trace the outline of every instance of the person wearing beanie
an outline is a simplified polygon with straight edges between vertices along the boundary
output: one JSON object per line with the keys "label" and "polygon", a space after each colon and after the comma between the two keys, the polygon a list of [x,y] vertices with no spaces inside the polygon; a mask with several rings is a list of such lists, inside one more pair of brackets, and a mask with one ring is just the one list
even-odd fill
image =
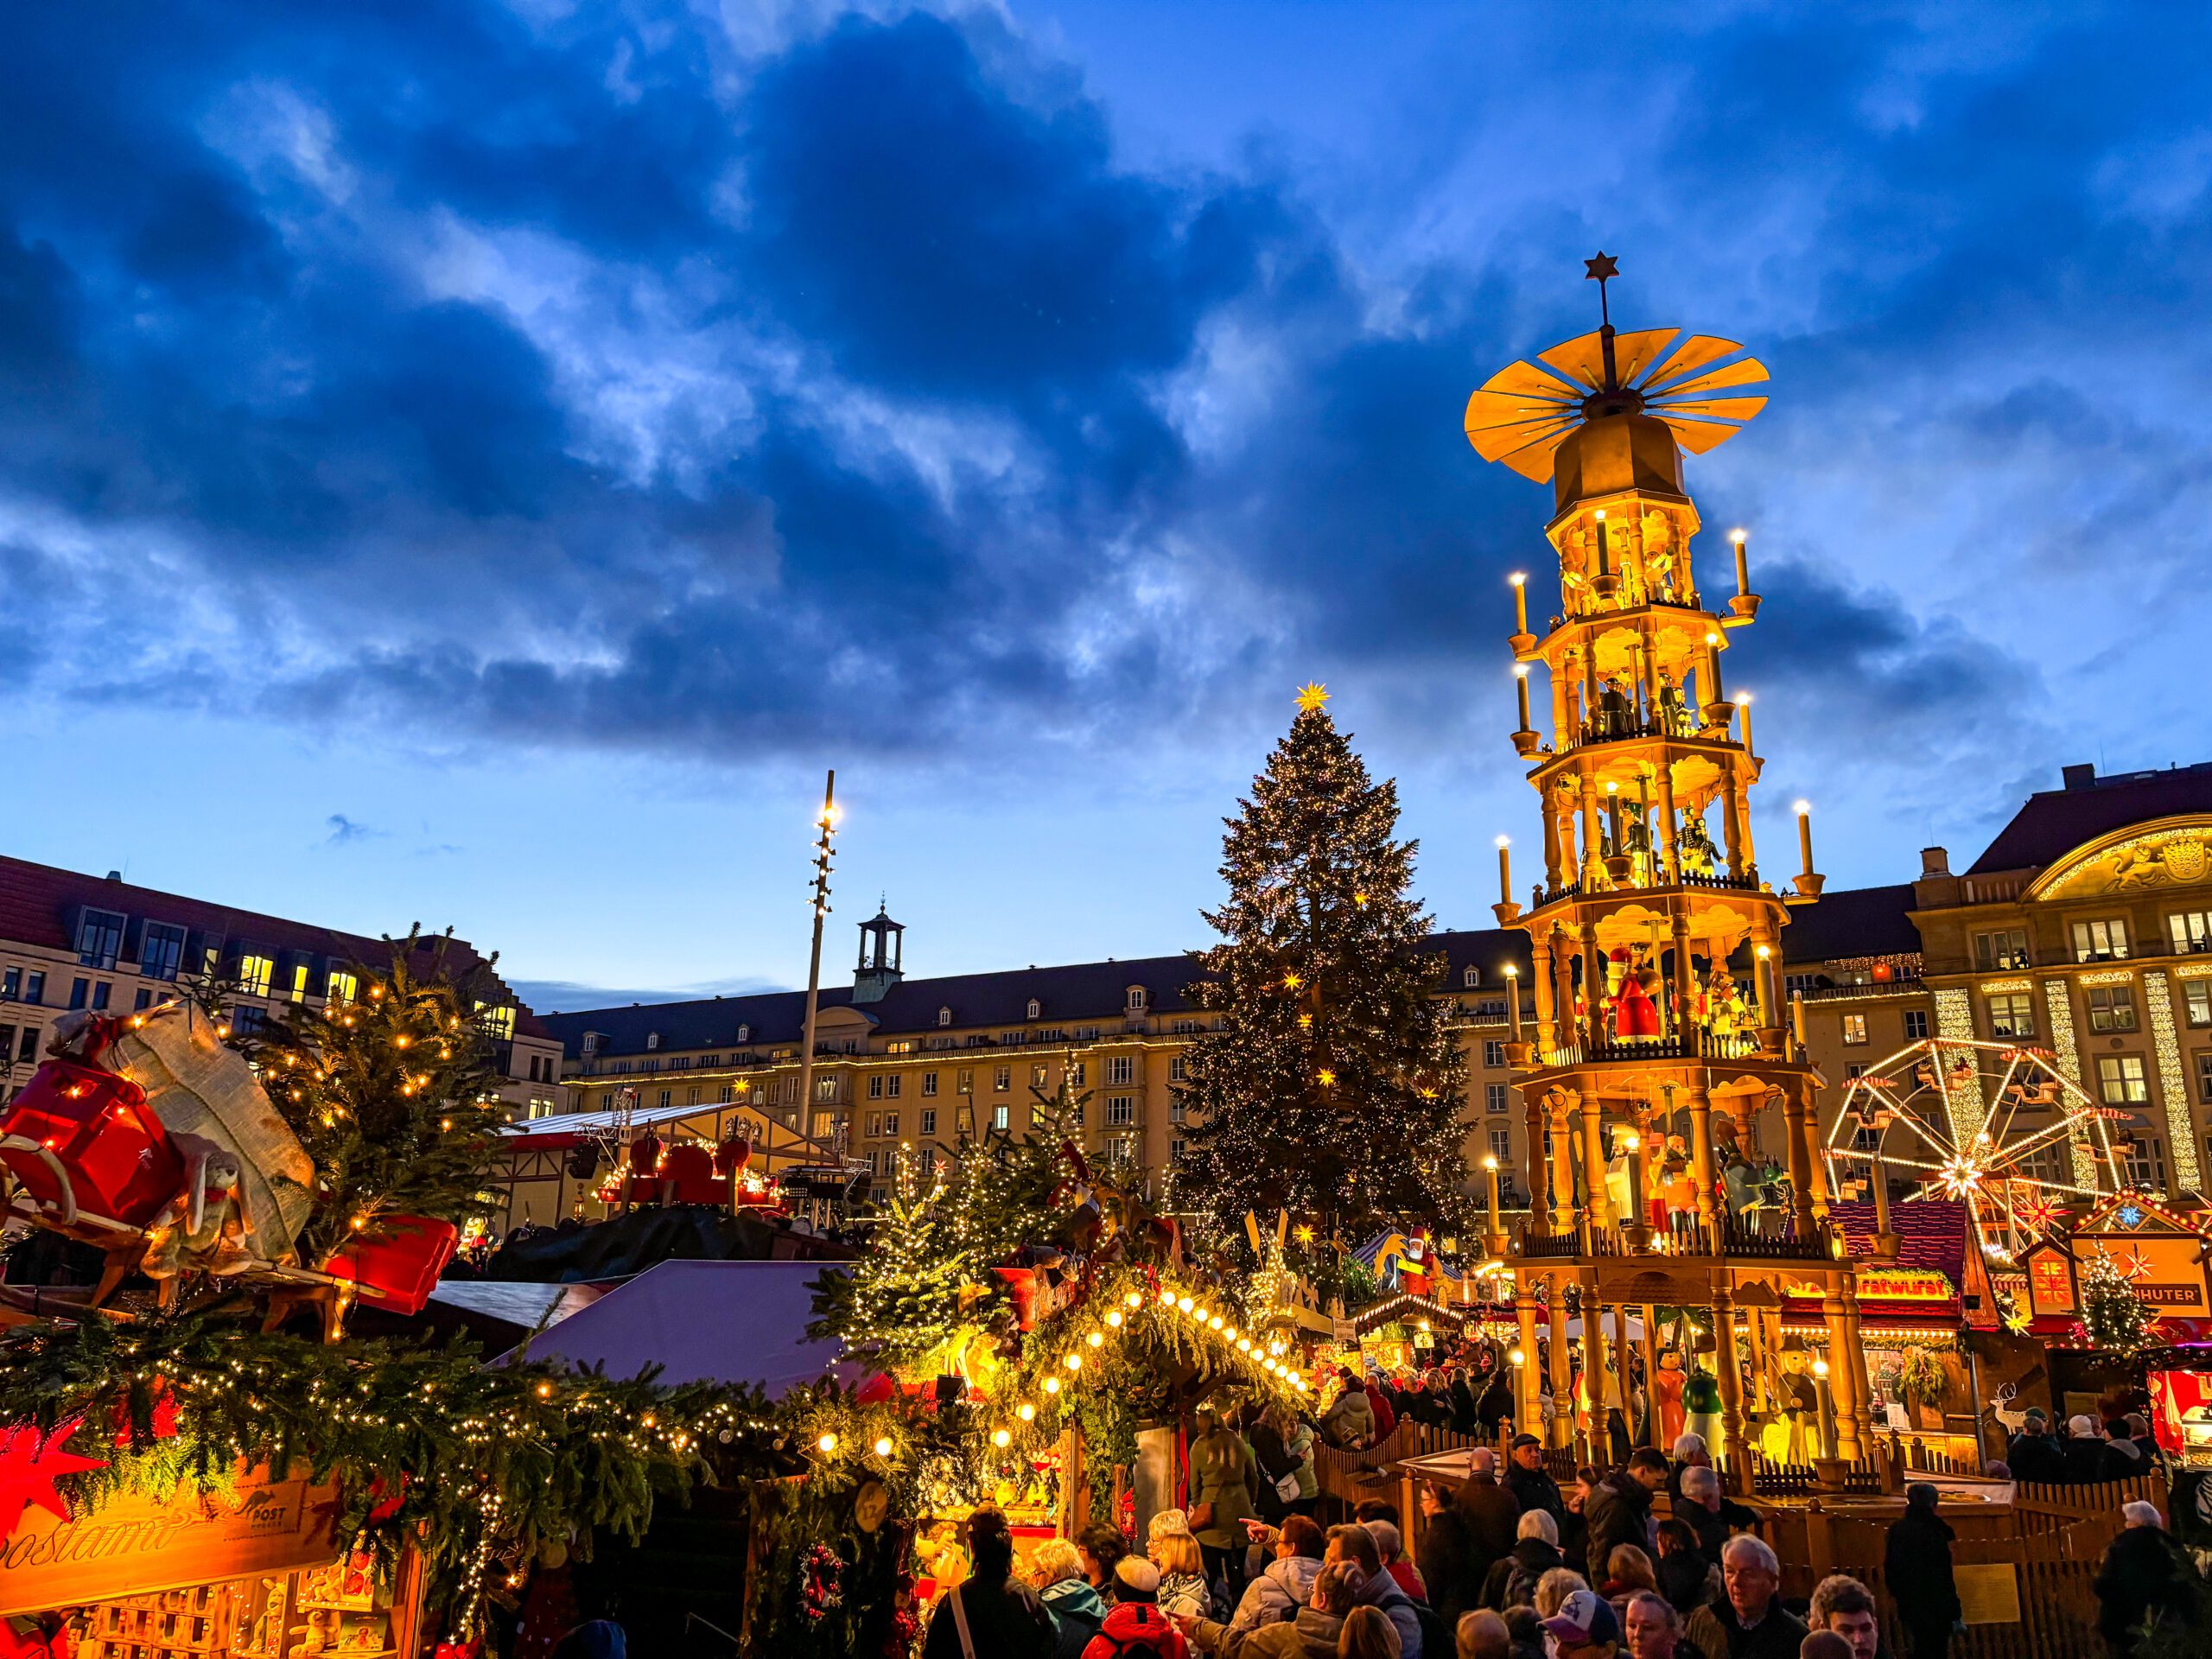
{"label": "person wearing beanie", "polygon": [[1125,1650],[1144,1643],[1158,1659],[1188,1659],[1190,1647],[1181,1630],[1157,1605],[1160,1573],[1143,1558],[1131,1556],[1118,1564],[1109,1593],[1110,1606],[1102,1629],[1084,1649],[1084,1659],[1115,1659]]}

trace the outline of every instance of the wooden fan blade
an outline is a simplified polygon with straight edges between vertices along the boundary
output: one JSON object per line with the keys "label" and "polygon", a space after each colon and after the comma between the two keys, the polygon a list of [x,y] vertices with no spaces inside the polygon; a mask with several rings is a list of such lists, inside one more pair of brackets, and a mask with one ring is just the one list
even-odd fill
{"label": "wooden fan blade", "polygon": [[1625,386],[1633,384],[1636,375],[1658,357],[1667,346],[1681,332],[1677,327],[1641,330],[1617,334],[1615,344],[1616,367],[1620,384]]}
{"label": "wooden fan blade", "polygon": [[1491,377],[1481,388],[1482,391],[1569,400],[1579,399],[1579,391],[1536,365],[1524,361],[1516,361]]}
{"label": "wooden fan blade", "polygon": [[1485,461],[1504,461],[1535,443],[1554,443],[1575,424],[1573,420],[1550,420],[1468,432],[1469,440]]}
{"label": "wooden fan blade", "polygon": [[1557,440],[1557,435],[1551,439],[1500,458],[1504,464],[1534,482],[1541,483],[1548,482],[1552,477]]}
{"label": "wooden fan blade", "polygon": [[1647,399],[1663,402],[1682,396],[1764,381],[1770,378],[1766,366],[1757,359],[1747,359],[1657,390],[1646,390]]}
{"label": "wooden fan blade", "polygon": [[1600,334],[1592,333],[1555,346],[1539,354],[1541,360],[1593,391],[1603,388],[1603,357]]}
{"label": "wooden fan blade", "polygon": [[1470,431],[1532,421],[1548,421],[1570,417],[1576,407],[1575,404],[1537,399],[1527,396],[1497,393],[1484,389],[1471,395],[1463,424]]}
{"label": "wooden fan blade", "polygon": [[1738,342],[1700,334],[1692,336],[1658,369],[1651,375],[1643,389],[1647,391],[1663,385],[1670,378],[1686,374],[1742,349]]}
{"label": "wooden fan blade", "polygon": [[1694,454],[1702,454],[1717,447],[1741,429],[1739,426],[1709,423],[1700,420],[1684,419],[1662,410],[1660,416],[1670,429],[1684,449]]}
{"label": "wooden fan blade", "polygon": [[1741,422],[1750,420],[1765,406],[1768,398],[1762,397],[1692,400],[1680,404],[1668,403],[1651,406],[1663,417],[1677,414],[1709,418],[1722,418]]}

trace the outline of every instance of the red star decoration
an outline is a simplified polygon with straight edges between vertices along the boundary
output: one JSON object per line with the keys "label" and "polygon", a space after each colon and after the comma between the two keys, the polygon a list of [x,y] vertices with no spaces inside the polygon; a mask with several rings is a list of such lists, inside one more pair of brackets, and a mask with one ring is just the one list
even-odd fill
{"label": "red star decoration", "polygon": [[60,1449],[80,1426],[81,1417],[59,1425],[51,1435],[41,1438],[34,1426],[23,1423],[0,1433],[0,1541],[12,1536],[26,1509],[35,1504],[67,1522],[71,1512],[54,1486],[57,1478],[105,1466],[105,1461],[77,1456]]}

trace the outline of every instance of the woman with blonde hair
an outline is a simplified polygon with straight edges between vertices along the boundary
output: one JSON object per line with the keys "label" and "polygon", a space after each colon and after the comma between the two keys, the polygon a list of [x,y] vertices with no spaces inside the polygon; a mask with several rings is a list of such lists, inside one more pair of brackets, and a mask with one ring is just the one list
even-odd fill
{"label": "woman with blonde hair", "polygon": [[1081,1554],[1074,1542],[1054,1537],[1039,1544],[1031,1556],[1029,1580],[1054,1619],[1057,1659],[1078,1659],[1092,1637],[1097,1634],[1108,1612],[1104,1603],[1087,1580]]}
{"label": "woman with blonde hair", "polygon": [[1556,1615],[1560,1605],[1568,1595],[1579,1590],[1587,1590],[1591,1587],[1581,1574],[1564,1567],[1546,1571],[1537,1582],[1534,1596],[1534,1607],[1540,1619],[1548,1619]]}
{"label": "woman with blonde hair", "polygon": [[1155,1514],[1149,1523],[1147,1557],[1160,1573],[1157,1605],[1168,1614],[1204,1614],[1210,1611],[1211,1600],[1202,1551],[1182,1510],[1166,1510]]}
{"label": "woman with blonde hair", "polygon": [[1389,1617],[1374,1606],[1357,1606],[1347,1615],[1338,1636],[1338,1659],[1401,1659],[1402,1649],[1399,1633]]}

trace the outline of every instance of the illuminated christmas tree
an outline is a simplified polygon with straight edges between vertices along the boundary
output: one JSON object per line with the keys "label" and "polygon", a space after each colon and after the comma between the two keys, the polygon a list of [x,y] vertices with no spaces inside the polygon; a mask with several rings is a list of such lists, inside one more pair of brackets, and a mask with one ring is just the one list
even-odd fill
{"label": "illuminated christmas tree", "polygon": [[1224,940],[1205,954],[1195,999],[1223,1019],[1190,1049],[1179,1094],[1195,1123],[1193,1162],[1180,1186],[1224,1237],[1241,1237],[1243,1217],[1287,1210],[1318,1220],[1324,1233],[1353,1236],[1379,1225],[1457,1218],[1464,1176],[1459,1117],[1465,1062],[1446,1023],[1449,1005],[1434,996],[1446,964],[1418,950],[1432,923],[1408,890],[1417,843],[1395,839],[1398,805],[1394,782],[1376,783],[1325,709],[1326,692],[1313,684],[1224,841],[1227,902],[1205,917]]}
{"label": "illuminated christmas tree", "polygon": [[2129,1279],[2101,1249],[2081,1266],[2082,1321],[2091,1348],[2130,1358],[2149,1344],[2152,1317]]}

